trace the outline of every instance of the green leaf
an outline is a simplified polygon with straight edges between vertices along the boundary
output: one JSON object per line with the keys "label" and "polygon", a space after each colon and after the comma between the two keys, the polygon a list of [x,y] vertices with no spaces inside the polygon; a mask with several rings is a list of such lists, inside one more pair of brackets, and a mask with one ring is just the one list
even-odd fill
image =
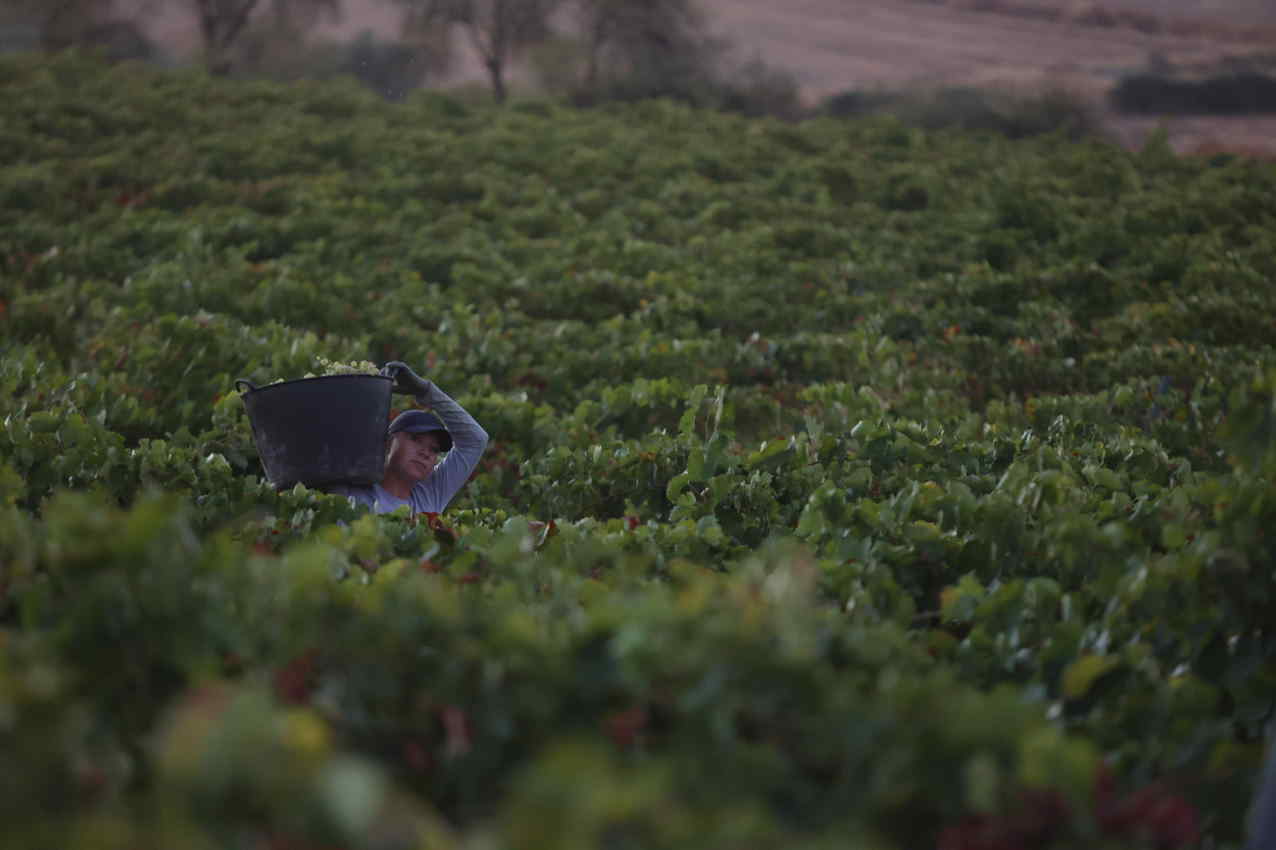
{"label": "green leaf", "polygon": [[698,384],[692,390],[687,400],[686,408],[679,420],[679,432],[685,436],[695,436],[695,424],[702,404],[708,392],[708,385]]}
{"label": "green leaf", "polygon": [[1161,545],[1168,550],[1174,550],[1183,547],[1187,542],[1187,533],[1181,525],[1175,524],[1168,524],[1161,527]]}
{"label": "green leaf", "polygon": [[985,597],[986,591],[974,574],[968,573],[961,578],[958,584],[947,587],[941,592],[941,615],[946,622],[971,622],[978,607]]}
{"label": "green leaf", "polygon": [[32,433],[51,433],[57,431],[61,425],[64,418],[54,413],[47,411],[39,411],[32,414],[28,419],[28,426]]}
{"label": "green leaf", "polygon": [[752,453],[746,458],[745,465],[751,469],[767,469],[780,467],[795,453],[787,441],[774,440],[765,442],[760,446],[758,450]]}
{"label": "green leaf", "polygon": [[1120,666],[1120,659],[1113,655],[1084,655],[1067,666],[1062,674],[1061,689],[1065,698],[1074,700],[1084,697],[1099,679]]}
{"label": "green leaf", "polygon": [[677,503],[685,490],[692,480],[692,476],[687,472],[683,472],[671,479],[666,486],[665,493],[666,498],[671,502]]}

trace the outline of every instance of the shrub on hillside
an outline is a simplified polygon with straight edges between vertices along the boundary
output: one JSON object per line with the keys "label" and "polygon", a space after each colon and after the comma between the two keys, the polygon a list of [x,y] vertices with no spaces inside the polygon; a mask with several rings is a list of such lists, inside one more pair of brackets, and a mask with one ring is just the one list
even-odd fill
{"label": "shrub on hillside", "polygon": [[1111,92],[1110,100],[1117,109],[1130,113],[1232,114],[1267,113],[1276,112],[1276,77],[1255,71],[1237,71],[1196,80],[1178,79],[1155,73],[1138,73],[1124,77]]}
{"label": "shrub on hillside", "polygon": [[611,77],[589,88],[578,88],[569,95],[575,106],[592,106],[610,102],[632,102],[655,99],[667,99],[695,106],[742,114],[750,117],[771,116],[789,119],[800,118],[804,110],[795,78],[785,70],[769,65],[757,57],[738,64],[715,63],[703,55],[672,57],[672,64],[665,68],[657,66],[638,68]]}
{"label": "shrub on hillside", "polygon": [[308,41],[290,36],[286,31],[263,29],[253,31],[245,39],[235,64],[237,75],[289,80],[306,79],[329,79],[343,75],[352,77],[387,100],[400,101],[420,87],[437,64],[420,46],[401,41],[385,40],[366,30],[349,41]]}
{"label": "shrub on hillside", "polygon": [[584,31],[547,40],[532,53],[532,72],[550,92],[566,94],[574,105],[590,106],[602,103],[664,99],[753,116],[769,115],[796,119],[803,112],[796,79],[785,70],[766,64],[758,55],[745,59],[738,55],[730,42],[711,33],[704,17],[690,3],[680,0],[646,4],[596,2],[587,3]]}
{"label": "shrub on hillside", "polygon": [[822,114],[835,117],[854,117],[875,114],[894,114],[906,123],[932,130],[949,129],[996,132],[1012,139],[1058,132],[1075,139],[1095,131],[1095,120],[1088,107],[1076,96],[1061,90],[1050,90],[1026,95],[969,87],[951,87],[932,92],[897,92],[852,90],[836,94],[827,99],[820,108]]}
{"label": "shrub on hillside", "polygon": [[823,101],[819,109],[826,116],[848,118],[865,116],[887,110],[900,101],[900,95],[891,92],[850,89],[832,95]]}
{"label": "shrub on hillside", "polygon": [[785,118],[796,118],[802,110],[801,101],[796,79],[786,71],[767,64],[758,57],[754,57],[718,81],[718,106],[726,111],[739,113],[749,116],[761,116],[768,115]]}
{"label": "shrub on hillside", "polygon": [[135,22],[117,17],[81,26],[72,33],[50,43],[47,35],[38,27],[23,21],[0,23],[0,52],[77,48],[95,52],[108,61],[163,61],[163,52]]}
{"label": "shrub on hillside", "polygon": [[378,40],[372,32],[364,31],[355,40],[343,45],[343,57],[339,67],[342,72],[352,75],[373,90],[390,100],[401,100],[411,91],[421,86],[430,70],[430,65],[420,49],[404,42]]}

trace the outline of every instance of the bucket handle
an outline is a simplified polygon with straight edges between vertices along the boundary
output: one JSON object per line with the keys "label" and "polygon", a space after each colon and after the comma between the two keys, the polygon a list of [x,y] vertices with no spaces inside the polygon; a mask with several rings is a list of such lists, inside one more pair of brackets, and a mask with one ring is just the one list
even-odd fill
{"label": "bucket handle", "polygon": [[256,391],[258,388],[249,380],[245,378],[239,378],[234,381],[234,385],[241,394],[244,393],[243,386],[244,385],[248,386],[248,391]]}

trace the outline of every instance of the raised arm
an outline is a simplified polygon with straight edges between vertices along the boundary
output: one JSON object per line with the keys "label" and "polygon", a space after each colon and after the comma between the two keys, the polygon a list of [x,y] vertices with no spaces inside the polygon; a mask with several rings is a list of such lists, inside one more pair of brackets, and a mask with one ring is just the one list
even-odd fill
{"label": "raised arm", "polygon": [[402,363],[387,363],[387,368],[398,367],[394,373],[397,389],[411,392],[420,404],[430,408],[448,429],[453,445],[446,457],[426,479],[416,484],[411,494],[414,510],[428,512],[441,512],[468,480],[488,444],[489,436],[479,423],[455,400],[428,380],[422,379]]}
{"label": "raised arm", "polygon": [[419,402],[431,408],[447,427],[453,441],[452,449],[429,477],[415,486],[413,495],[415,502],[420,489],[426,504],[439,506],[422,508],[424,510],[442,511],[469,478],[488,444],[489,436],[479,423],[457,402],[430,381],[428,392],[417,396]]}

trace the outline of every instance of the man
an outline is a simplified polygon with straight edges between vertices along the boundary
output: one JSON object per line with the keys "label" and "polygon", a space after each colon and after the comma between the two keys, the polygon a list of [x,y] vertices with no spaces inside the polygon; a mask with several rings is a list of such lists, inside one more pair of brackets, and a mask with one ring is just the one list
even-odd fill
{"label": "man", "polygon": [[388,513],[406,504],[413,513],[441,513],[470,477],[488,443],[489,435],[461,405],[429,381],[421,378],[402,362],[386,363],[385,373],[395,379],[394,391],[415,396],[416,400],[434,411],[408,410],[397,416],[388,428],[388,452],[382,481],[369,487],[347,486],[332,487],[331,492],[346,496],[378,513]]}

